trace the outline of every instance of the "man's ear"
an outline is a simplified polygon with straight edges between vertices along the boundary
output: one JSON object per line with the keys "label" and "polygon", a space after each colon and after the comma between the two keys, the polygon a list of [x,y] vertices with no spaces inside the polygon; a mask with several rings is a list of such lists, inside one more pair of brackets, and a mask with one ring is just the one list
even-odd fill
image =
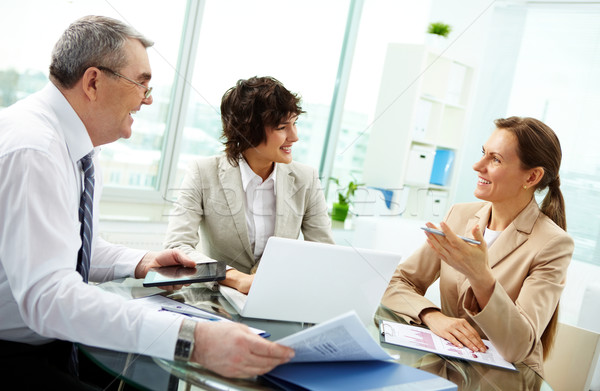
{"label": "man's ear", "polygon": [[527,186],[527,187],[532,188],[536,186],[541,180],[543,177],[545,172],[543,168],[541,167],[535,167],[529,171],[529,175],[526,182]]}
{"label": "man's ear", "polygon": [[92,102],[98,100],[98,88],[101,83],[99,79],[101,71],[99,69],[94,67],[89,67],[85,72],[82,78],[82,88],[84,93],[88,98]]}

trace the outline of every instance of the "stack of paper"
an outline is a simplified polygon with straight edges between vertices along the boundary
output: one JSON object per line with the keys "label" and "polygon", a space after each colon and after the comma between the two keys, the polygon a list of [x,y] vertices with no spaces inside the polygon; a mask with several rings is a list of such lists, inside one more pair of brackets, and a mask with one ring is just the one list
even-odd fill
{"label": "stack of paper", "polygon": [[445,356],[463,359],[508,369],[516,370],[514,365],[504,360],[491,342],[484,339],[483,342],[488,348],[486,352],[474,352],[465,347],[459,348],[448,341],[438,336],[431,331],[422,327],[414,326],[387,321],[382,321],[380,325],[381,332],[386,343],[398,345],[439,354]]}
{"label": "stack of paper", "polygon": [[424,371],[390,361],[394,358],[384,351],[368,332],[354,311],[352,311],[338,317],[277,341],[279,343],[294,348],[296,355],[290,363],[278,367],[263,376],[286,390],[298,389],[298,386],[312,390],[369,390],[400,386],[404,389],[425,390],[456,390],[457,386],[445,379]]}

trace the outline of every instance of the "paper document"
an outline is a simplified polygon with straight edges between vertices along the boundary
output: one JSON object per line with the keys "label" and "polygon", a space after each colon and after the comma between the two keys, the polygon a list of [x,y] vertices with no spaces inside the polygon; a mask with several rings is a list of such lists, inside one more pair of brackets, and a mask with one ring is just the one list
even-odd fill
{"label": "paper document", "polygon": [[229,286],[219,285],[219,291],[223,296],[236,310],[240,314],[241,314],[246,303],[248,296],[245,294],[233,288],[227,287]]}
{"label": "paper document", "polygon": [[291,347],[295,350],[295,356],[290,362],[360,361],[375,360],[390,360],[394,358],[384,351],[369,333],[353,310],[344,314],[279,340],[275,342]]}
{"label": "paper document", "polygon": [[434,353],[445,356],[453,357],[509,369],[516,370],[512,364],[503,359],[491,342],[488,340],[482,340],[488,349],[485,353],[478,352],[474,352],[465,347],[459,348],[453,345],[448,341],[438,336],[431,331],[425,328],[397,323],[383,320],[380,324],[380,330],[386,343],[402,346]]}
{"label": "paper document", "polygon": [[[161,295],[153,295],[146,297],[133,300],[136,301],[135,302],[158,311],[165,311],[177,315],[187,315],[195,321],[224,321],[231,322],[231,320],[222,317],[189,305],[168,298]],[[264,330],[251,327],[248,328],[253,332],[261,336],[266,337],[270,336],[270,334]]]}

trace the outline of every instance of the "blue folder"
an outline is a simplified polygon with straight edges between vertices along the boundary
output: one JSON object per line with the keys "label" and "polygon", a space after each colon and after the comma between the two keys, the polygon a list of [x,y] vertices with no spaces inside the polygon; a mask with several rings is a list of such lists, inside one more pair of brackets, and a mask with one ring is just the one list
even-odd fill
{"label": "blue folder", "polygon": [[348,390],[361,390],[378,389],[386,387],[393,388],[404,386],[400,389],[423,390],[435,390],[446,391],[457,390],[457,385],[434,374],[408,366],[388,361],[372,360],[374,361],[324,362],[299,363],[285,364],[277,367],[263,377],[286,390],[299,390],[303,389],[331,391]]}
{"label": "blue folder", "polygon": [[449,179],[454,159],[454,150],[437,149],[434,159],[432,171],[430,179],[430,183],[433,184],[444,186],[448,184]]}

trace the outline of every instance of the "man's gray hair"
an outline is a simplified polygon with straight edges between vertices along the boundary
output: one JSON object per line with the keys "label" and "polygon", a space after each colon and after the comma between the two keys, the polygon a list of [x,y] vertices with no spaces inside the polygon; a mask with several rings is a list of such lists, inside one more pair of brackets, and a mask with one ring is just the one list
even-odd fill
{"label": "man's gray hair", "polygon": [[100,16],[85,16],[72,23],[65,31],[56,43],[52,52],[50,70],[50,78],[62,87],[67,89],[73,87],[89,67],[96,66],[103,66],[116,71],[127,65],[128,55],[122,48],[128,39],[138,39],[146,49],[154,43],[131,27],[116,19]]}

